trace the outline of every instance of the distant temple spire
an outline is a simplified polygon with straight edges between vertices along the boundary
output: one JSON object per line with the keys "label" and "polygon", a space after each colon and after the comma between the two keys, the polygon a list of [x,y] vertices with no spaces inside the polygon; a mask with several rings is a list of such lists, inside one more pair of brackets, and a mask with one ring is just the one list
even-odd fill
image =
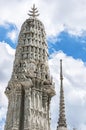
{"label": "distant temple spire", "polygon": [[57,130],[67,130],[67,127],[65,115],[65,109],[64,96],[63,84],[63,80],[62,67],[62,58],[60,61],[60,103],[59,114],[59,118],[58,123]]}
{"label": "distant temple spire", "polygon": [[37,8],[36,9],[35,4],[33,4],[33,6],[29,12],[28,15],[32,17],[36,17],[40,15],[39,14]]}

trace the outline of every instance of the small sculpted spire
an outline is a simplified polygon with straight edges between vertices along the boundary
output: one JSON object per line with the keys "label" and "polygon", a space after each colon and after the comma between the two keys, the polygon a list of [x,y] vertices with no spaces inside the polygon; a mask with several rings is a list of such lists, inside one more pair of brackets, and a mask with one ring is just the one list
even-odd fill
{"label": "small sculpted spire", "polygon": [[37,8],[36,9],[35,4],[33,4],[33,6],[29,12],[28,15],[34,18],[35,17],[39,16],[39,14]]}
{"label": "small sculpted spire", "polygon": [[60,103],[59,114],[59,118],[57,130],[59,130],[59,128],[67,128],[66,120],[65,115],[65,109],[64,96],[63,84],[63,80],[62,67],[62,60],[60,60]]}

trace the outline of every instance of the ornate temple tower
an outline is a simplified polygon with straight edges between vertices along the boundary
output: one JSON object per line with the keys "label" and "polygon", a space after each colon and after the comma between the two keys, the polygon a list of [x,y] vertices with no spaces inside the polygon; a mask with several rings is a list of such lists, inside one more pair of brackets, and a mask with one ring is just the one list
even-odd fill
{"label": "ornate temple tower", "polygon": [[68,130],[67,127],[65,113],[65,109],[64,96],[63,84],[63,80],[62,67],[62,60],[60,60],[60,83],[61,81],[60,86],[60,105],[59,114],[59,118],[58,123],[57,130]]}
{"label": "ornate temple tower", "polygon": [[41,21],[37,19],[38,14],[37,7],[36,9],[34,4],[33,7],[29,13],[30,18],[26,20],[22,25],[18,40],[18,45],[16,49],[15,60],[14,62],[12,75],[5,92],[8,98],[8,108],[7,115],[6,119],[5,130],[50,130],[50,116],[49,114],[51,97],[55,95],[54,86],[52,79],[50,75],[48,63],[48,49],[46,41],[46,36],[44,27]]}

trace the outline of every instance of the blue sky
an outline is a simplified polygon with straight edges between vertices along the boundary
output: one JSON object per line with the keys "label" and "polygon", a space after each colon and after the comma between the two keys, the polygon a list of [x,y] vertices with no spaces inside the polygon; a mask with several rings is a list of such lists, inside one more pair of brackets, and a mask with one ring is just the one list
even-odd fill
{"label": "blue sky", "polygon": [[53,43],[51,42],[53,41],[48,40],[49,49],[49,53],[51,54],[55,52],[53,51],[59,51],[60,50],[67,54],[69,56],[71,56],[76,59],[82,59],[85,63],[86,59],[86,35],[85,34],[81,36],[76,36],[72,35],[65,31],[61,32],[58,36],[54,37],[58,39]]}
{"label": "blue sky", "polygon": [[4,25],[0,25],[0,42],[4,42],[3,41],[7,43],[13,48],[15,49],[17,44],[17,38],[16,36],[16,41],[14,41],[10,38],[8,34],[10,33],[8,32],[16,31],[17,30],[18,31],[17,27],[15,27],[17,26],[11,23],[5,23],[5,27]]}
{"label": "blue sky", "polygon": [[59,0],[54,0],[50,2],[49,1],[49,0],[46,1],[42,0],[17,0],[13,1],[9,0],[9,3],[5,0],[1,0],[0,3],[1,7],[0,12],[0,20],[1,18],[0,25],[0,75],[1,73],[0,80],[0,93],[1,97],[0,102],[0,130],[4,130],[4,126],[6,114],[7,106],[7,99],[4,93],[4,91],[11,76],[14,57],[15,51],[17,45],[18,37],[19,32],[24,21],[30,16],[26,15],[34,2],[37,6],[39,10],[40,14],[39,18],[43,23],[44,24],[47,35],[47,37],[46,35],[49,51],[49,65],[51,74],[55,83],[56,95],[52,100],[51,107],[51,113],[52,121],[51,130],[55,130],[57,126],[59,106],[59,61],[62,57],[63,61],[63,68],[64,82],[65,94],[66,112],[67,122],[69,130],[72,130],[73,126],[79,130],[86,130],[86,76],[86,1],[84,0],[63,0],[65,1]]}

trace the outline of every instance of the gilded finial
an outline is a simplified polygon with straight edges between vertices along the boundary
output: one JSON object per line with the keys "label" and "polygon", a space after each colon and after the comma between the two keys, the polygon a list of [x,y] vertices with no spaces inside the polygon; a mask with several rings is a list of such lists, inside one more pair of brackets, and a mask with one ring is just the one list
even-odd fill
{"label": "gilded finial", "polygon": [[28,15],[32,17],[36,17],[40,15],[39,14],[37,8],[36,9],[35,4],[33,4],[33,6],[29,12]]}

